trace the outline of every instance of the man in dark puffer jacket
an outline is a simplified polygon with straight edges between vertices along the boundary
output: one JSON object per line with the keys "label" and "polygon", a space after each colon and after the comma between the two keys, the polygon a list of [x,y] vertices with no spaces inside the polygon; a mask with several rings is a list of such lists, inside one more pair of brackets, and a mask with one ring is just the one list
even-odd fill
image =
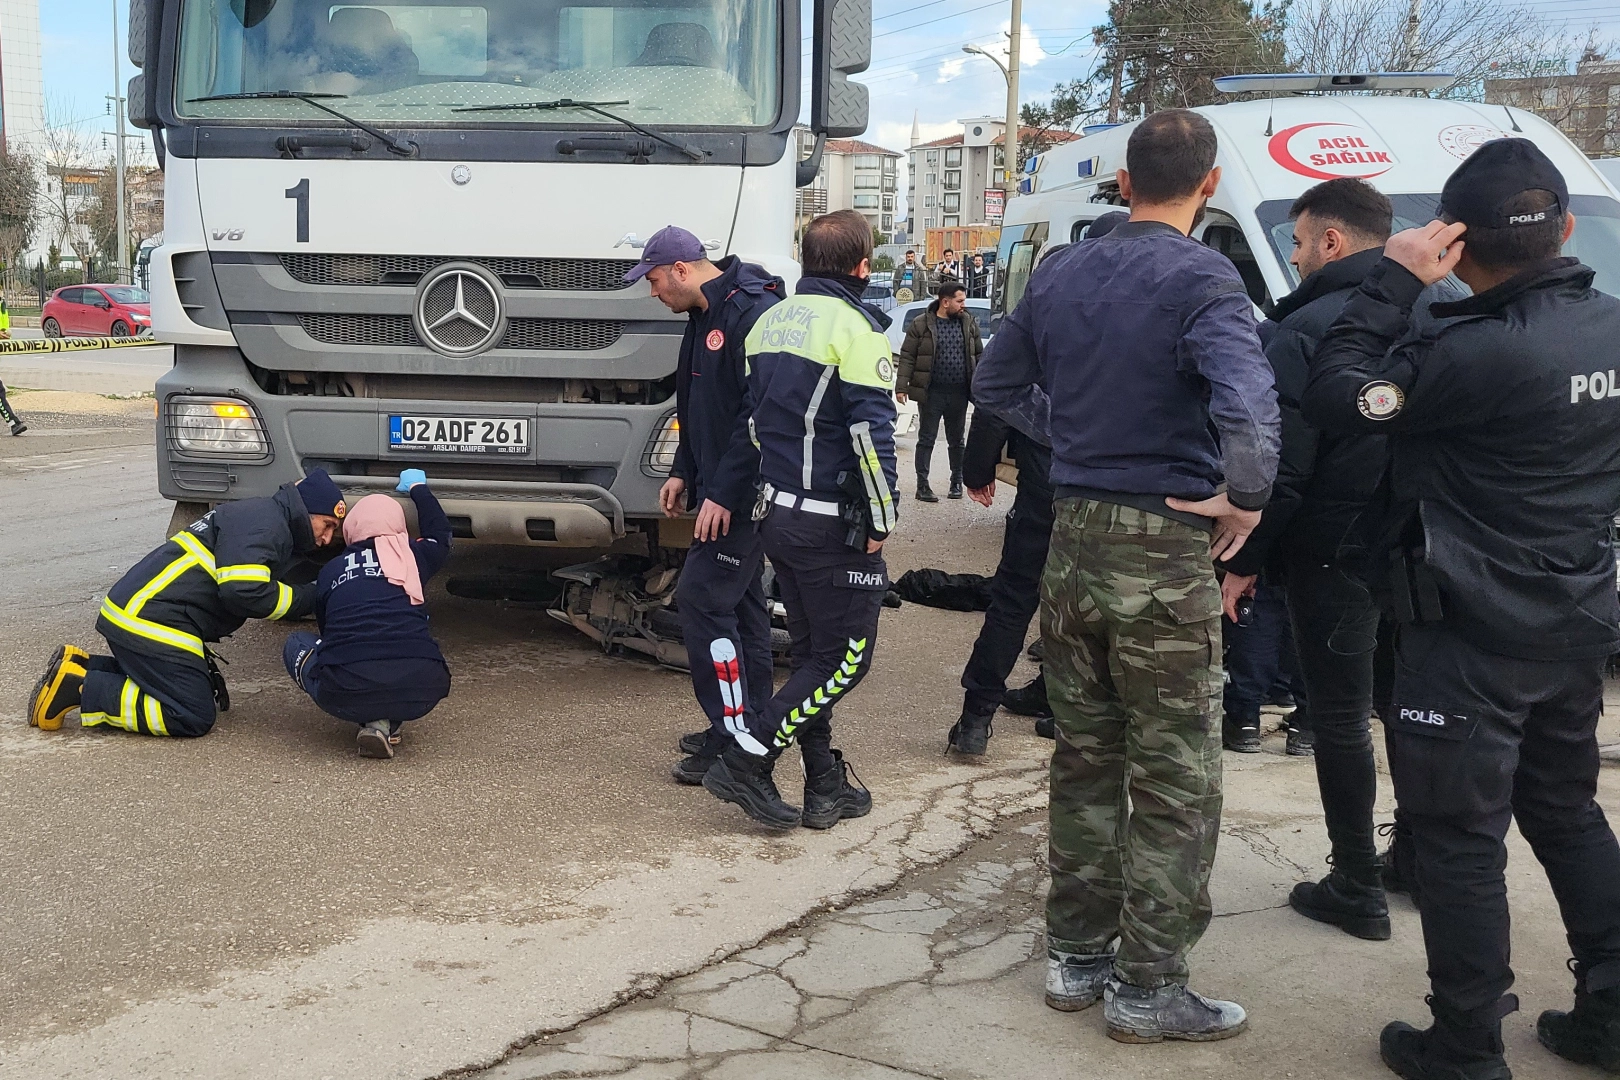
{"label": "man in dark puffer jacket", "polygon": [[[1345,177],[1320,184],[1303,193],[1290,208],[1295,246],[1291,259],[1303,278],[1299,288],[1278,302],[1260,331],[1276,375],[1283,434],[1277,481],[1259,527],[1227,568],[1223,588],[1229,609],[1262,573],[1284,579],[1315,742],[1317,775],[1332,849],[1333,872],[1320,882],[1299,884],[1290,901],[1306,917],[1338,925],[1353,935],[1378,940],[1390,937],[1390,922],[1374,844],[1373,815],[1377,773],[1368,721],[1374,702],[1374,653],[1380,614],[1366,588],[1347,577],[1338,560],[1339,544],[1371,498],[1387,466],[1386,438],[1380,434],[1325,434],[1304,421],[1298,408],[1314,350],[1368,271],[1378,262],[1393,225],[1390,200],[1363,181]],[[1458,292],[1442,283],[1429,288],[1414,310],[1427,319],[1428,303],[1457,298]]]}

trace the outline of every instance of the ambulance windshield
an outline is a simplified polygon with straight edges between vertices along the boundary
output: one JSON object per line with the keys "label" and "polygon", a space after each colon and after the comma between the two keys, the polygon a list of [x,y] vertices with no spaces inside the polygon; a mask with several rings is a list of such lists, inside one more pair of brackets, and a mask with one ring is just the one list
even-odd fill
{"label": "ambulance windshield", "polygon": [[[1620,202],[1606,196],[1573,195],[1570,209],[1577,219],[1575,231],[1564,248],[1564,255],[1577,258],[1596,271],[1594,287],[1611,295],[1620,296]],[[1297,285],[1300,277],[1288,260],[1292,248],[1293,224],[1288,218],[1289,200],[1278,200],[1259,204],[1257,215],[1291,283]],[[1394,229],[1399,230],[1425,224],[1434,219],[1439,194],[1391,195],[1395,213]]]}

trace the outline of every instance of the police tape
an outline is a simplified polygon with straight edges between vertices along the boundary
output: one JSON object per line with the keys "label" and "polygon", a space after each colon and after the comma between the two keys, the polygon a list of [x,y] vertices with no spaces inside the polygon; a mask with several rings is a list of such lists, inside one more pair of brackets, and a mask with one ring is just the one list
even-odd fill
{"label": "police tape", "polygon": [[127,338],[91,337],[87,338],[22,339],[0,339],[0,354],[21,353],[52,353],[127,347],[159,345],[163,343],[151,338]]}

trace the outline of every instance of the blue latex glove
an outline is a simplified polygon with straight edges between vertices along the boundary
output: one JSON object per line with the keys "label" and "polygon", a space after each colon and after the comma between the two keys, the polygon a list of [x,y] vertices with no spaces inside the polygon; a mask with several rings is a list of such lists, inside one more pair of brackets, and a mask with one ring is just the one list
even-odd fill
{"label": "blue latex glove", "polygon": [[396,491],[407,492],[413,487],[428,482],[424,471],[420,469],[406,469],[401,472]]}

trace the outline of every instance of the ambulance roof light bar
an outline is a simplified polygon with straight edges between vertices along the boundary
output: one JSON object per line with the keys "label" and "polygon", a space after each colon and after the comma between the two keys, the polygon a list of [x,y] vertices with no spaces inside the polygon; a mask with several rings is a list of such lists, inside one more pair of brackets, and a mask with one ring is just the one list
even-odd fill
{"label": "ambulance roof light bar", "polygon": [[1226,94],[1253,93],[1296,93],[1366,91],[1441,91],[1457,80],[1455,75],[1438,72],[1385,72],[1322,74],[1300,73],[1250,74],[1219,77],[1214,80],[1215,88]]}

